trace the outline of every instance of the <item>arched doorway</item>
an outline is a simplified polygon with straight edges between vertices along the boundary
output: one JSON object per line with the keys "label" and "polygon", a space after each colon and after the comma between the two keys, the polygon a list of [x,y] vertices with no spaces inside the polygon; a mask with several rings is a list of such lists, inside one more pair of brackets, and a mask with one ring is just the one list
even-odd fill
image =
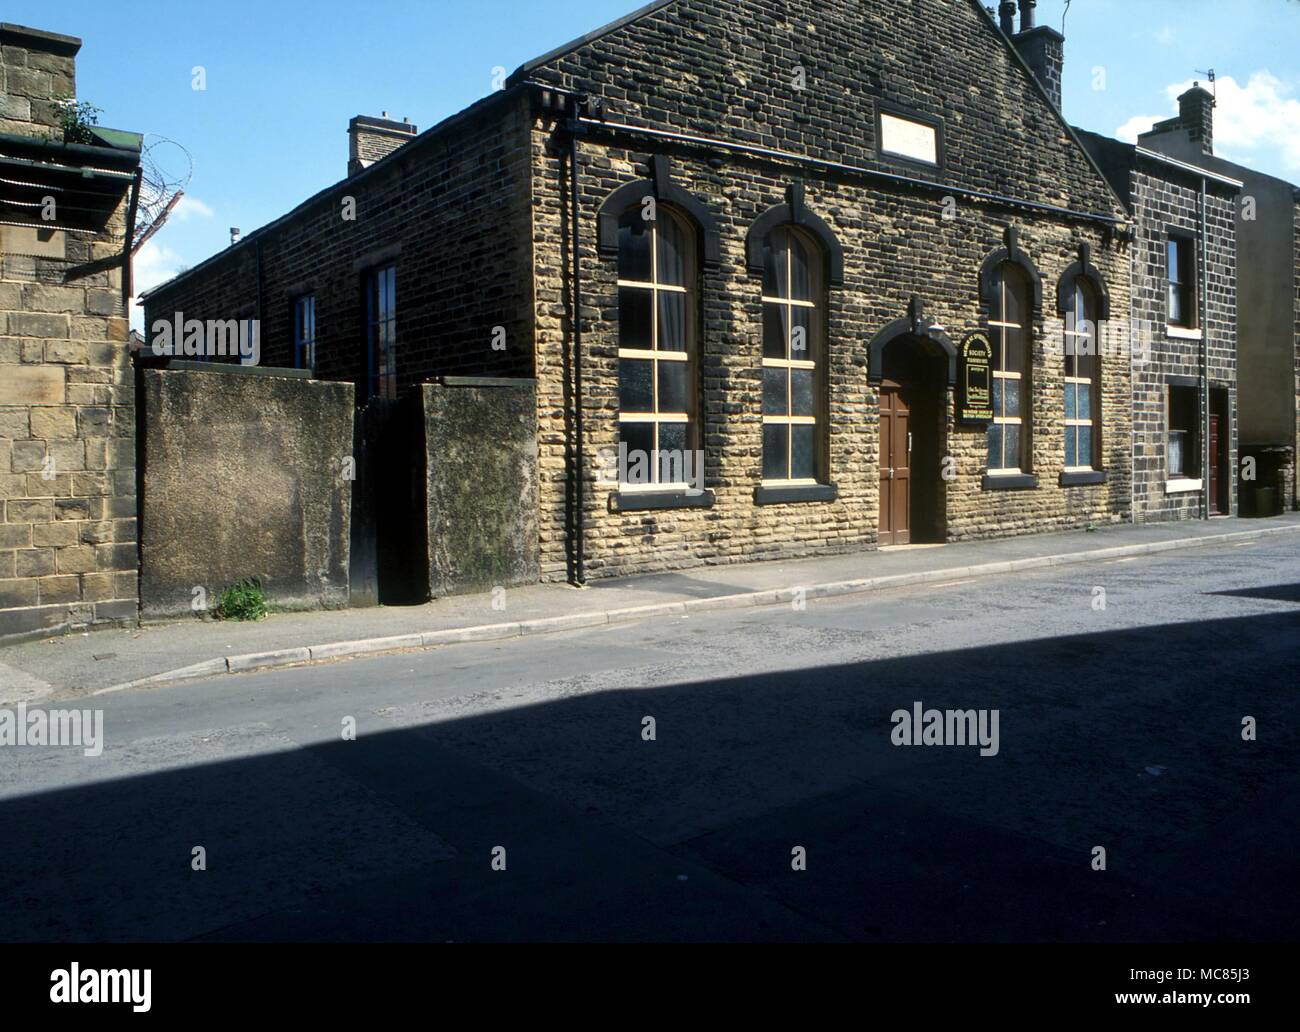
{"label": "arched doorway", "polygon": [[914,300],[908,317],[889,325],[871,343],[869,372],[871,381],[879,386],[879,544],[883,546],[946,542],[946,485],[942,474],[947,448],[947,417],[948,391],[956,376],[956,350],[941,329],[921,316],[919,302]]}

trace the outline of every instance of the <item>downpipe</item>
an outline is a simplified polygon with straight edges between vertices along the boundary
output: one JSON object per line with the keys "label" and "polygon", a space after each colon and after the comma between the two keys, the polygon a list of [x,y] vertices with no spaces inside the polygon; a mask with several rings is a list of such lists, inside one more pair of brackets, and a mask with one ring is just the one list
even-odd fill
{"label": "downpipe", "polygon": [[1202,433],[1201,437],[1202,509],[1202,520],[1209,521],[1211,512],[1210,491],[1211,482],[1209,369],[1208,354],[1209,335],[1208,302],[1208,201],[1207,179],[1202,175],[1200,184],[1201,232],[1201,263],[1200,292],[1201,326],[1201,401]]}

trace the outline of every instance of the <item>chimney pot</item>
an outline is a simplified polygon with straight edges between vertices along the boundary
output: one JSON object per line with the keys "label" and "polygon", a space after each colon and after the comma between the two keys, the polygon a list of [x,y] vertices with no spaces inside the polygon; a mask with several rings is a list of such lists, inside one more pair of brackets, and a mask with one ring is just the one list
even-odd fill
{"label": "chimney pot", "polygon": [[1021,17],[1021,32],[1025,32],[1035,27],[1035,12],[1037,0],[1019,0],[1019,4]]}
{"label": "chimney pot", "polygon": [[999,20],[1001,30],[1009,37],[1015,34],[1016,0],[1002,0],[999,9]]}

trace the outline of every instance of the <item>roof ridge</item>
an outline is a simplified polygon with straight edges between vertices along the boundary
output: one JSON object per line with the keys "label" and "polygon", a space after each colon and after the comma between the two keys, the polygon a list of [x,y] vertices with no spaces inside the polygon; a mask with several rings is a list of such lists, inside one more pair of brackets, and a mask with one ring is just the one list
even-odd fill
{"label": "roof ridge", "polygon": [[532,71],[541,66],[568,54],[579,48],[602,38],[641,19],[677,3],[679,0],[654,0],[644,6],[595,30],[575,39],[521,65],[507,80],[508,85],[515,84]]}

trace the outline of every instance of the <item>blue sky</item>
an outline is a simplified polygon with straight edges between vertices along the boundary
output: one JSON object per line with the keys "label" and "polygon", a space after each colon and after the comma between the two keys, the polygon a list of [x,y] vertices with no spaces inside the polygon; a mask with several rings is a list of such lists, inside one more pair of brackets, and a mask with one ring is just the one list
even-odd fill
{"label": "blue sky", "polygon": [[[438,0],[356,0],[177,2],[173,0],[6,0],[3,19],[83,37],[77,73],[79,98],[104,109],[101,124],[160,135],[181,142],[193,155],[194,171],[185,202],[137,260],[137,281],[144,289],[228,245],[230,226],[250,232],[346,174],[346,121],[360,113],[408,117],[424,129],[490,91],[494,67],[507,69],[636,8],[643,0],[477,0],[472,5]],[[1173,97],[1211,66],[1220,76],[1215,149],[1225,156],[1300,183],[1300,3],[1289,0],[1073,0],[1066,18],[1065,112],[1074,125],[1125,138],[1176,111]],[[1061,29],[1065,0],[1039,0],[1038,22]],[[191,89],[191,69],[198,64],[206,69],[207,90]]]}

